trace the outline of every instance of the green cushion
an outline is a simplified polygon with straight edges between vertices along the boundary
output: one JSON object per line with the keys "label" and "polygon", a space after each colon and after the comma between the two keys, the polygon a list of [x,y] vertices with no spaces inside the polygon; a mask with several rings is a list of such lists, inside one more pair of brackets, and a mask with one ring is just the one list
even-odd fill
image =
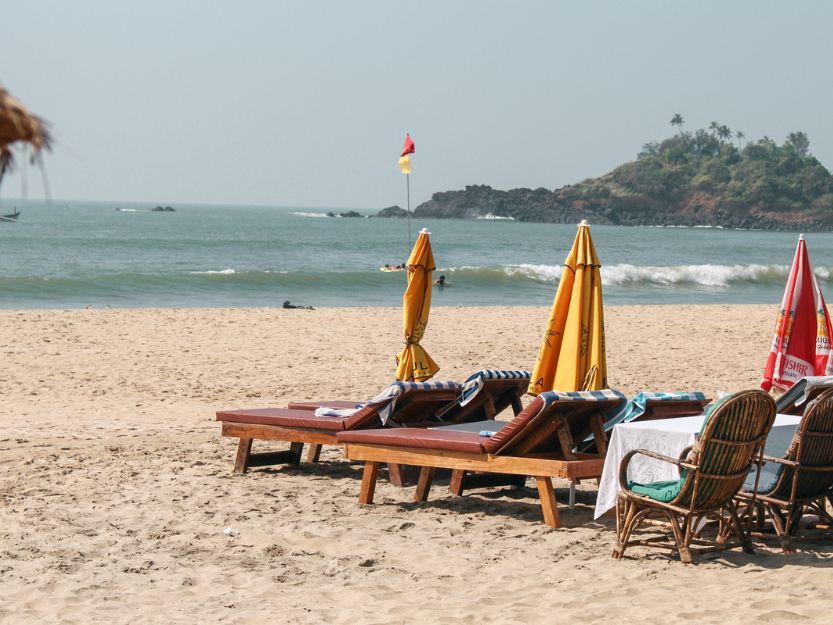
{"label": "green cushion", "polygon": [[675,499],[678,495],[685,480],[681,479],[670,481],[662,481],[643,484],[632,482],[627,482],[627,489],[634,493],[645,496],[660,502],[669,502]]}

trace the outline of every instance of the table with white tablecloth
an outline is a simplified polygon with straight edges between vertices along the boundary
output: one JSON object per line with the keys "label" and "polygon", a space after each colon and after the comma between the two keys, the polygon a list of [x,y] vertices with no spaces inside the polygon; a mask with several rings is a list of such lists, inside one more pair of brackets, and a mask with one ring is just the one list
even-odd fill
{"label": "table with white tablecloth", "polygon": [[[644,449],[677,458],[686,447],[693,445],[705,421],[705,415],[627,423],[614,426],[609,442],[603,472],[600,480],[594,517],[597,518],[615,506],[619,488],[618,481],[620,462],[627,453],[635,449]],[[628,480],[645,483],[680,479],[679,471],[676,465],[637,454],[631,460],[628,467]],[[774,457],[781,457],[787,448],[800,420],[800,416],[778,414],[767,440],[765,453]]]}

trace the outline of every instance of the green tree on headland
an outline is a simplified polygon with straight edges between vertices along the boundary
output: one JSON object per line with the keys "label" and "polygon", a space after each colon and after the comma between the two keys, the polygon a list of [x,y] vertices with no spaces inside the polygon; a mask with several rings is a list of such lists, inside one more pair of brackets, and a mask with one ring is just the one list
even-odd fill
{"label": "green tree on headland", "polygon": [[593,223],[635,225],[704,225],[766,229],[806,229],[833,230],[833,175],[809,152],[810,142],[805,132],[791,132],[782,145],[766,136],[756,141],[742,142],[746,135],[714,120],[706,129],[682,132],[682,114],[674,114],[669,123],[680,132],[663,140],[647,142],[634,160],[620,165],[607,174],[550,191],[543,188],[500,191],[484,185],[471,185],[464,190],[438,193],[415,210],[419,217],[476,217],[490,213],[526,221],[572,223],[585,217]]}
{"label": "green tree on headland", "polygon": [[675,113],[671,119],[670,124],[678,129],[679,132],[682,136],[682,128],[684,124],[684,120],[681,114]]}

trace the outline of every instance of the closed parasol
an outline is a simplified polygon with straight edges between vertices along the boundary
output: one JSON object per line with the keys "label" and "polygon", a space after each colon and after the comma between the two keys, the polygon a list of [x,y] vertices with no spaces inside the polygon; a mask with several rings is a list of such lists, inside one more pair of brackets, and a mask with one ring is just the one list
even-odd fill
{"label": "closed parasol", "polygon": [[793,263],[788,278],[777,320],[761,384],[763,390],[768,391],[773,387],[785,391],[804,376],[833,376],[833,363],[830,346],[831,322],[825,302],[810,264],[806,243],[802,234],[799,239]]}
{"label": "closed parasol", "polygon": [[602,290],[599,260],[591,237],[589,224],[584,219],[578,227],[578,232],[573,245],[566,259],[529,387],[529,393],[535,395],[551,390],[563,391],[596,390],[607,388],[607,381]]}
{"label": "closed parasol", "polygon": [[423,228],[416,241],[407,262],[407,287],[403,297],[403,327],[406,344],[404,348],[397,356],[397,365],[396,378],[401,381],[412,381],[421,382],[430,378],[440,369],[420,344],[428,322],[432,290],[431,278],[435,265],[429,238],[430,233]]}

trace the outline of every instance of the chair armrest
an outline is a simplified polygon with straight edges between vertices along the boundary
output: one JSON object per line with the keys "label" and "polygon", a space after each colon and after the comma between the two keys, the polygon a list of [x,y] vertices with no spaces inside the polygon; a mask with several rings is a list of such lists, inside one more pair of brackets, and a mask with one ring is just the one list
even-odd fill
{"label": "chair armrest", "polygon": [[698,470],[697,466],[684,461],[680,459],[676,459],[653,451],[642,449],[636,449],[628,452],[621,460],[619,472],[619,485],[621,490],[625,490],[627,482],[627,468],[632,457],[638,454],[675,465],[679,468],[685,468],[691,470]]}
{"label": "chair armrest", "polygon": [[766,462],[769,462],[794,467],[798,467],[799,463],[795,461],[782,458],[774,457],[766,455],[763,455],[762,459]]}

